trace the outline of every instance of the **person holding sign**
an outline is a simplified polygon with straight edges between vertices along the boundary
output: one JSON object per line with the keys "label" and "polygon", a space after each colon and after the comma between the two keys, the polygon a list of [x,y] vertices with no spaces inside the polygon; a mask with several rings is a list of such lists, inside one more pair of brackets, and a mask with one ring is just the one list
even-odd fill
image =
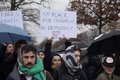
{"label": "person holding sign", "polygon": [[[55,73],[54,73],[56,69],[57,68],[61,65],[62,61],[62,59],[60,55],[60,52],[62,51],[59,51],[51,52],[51,48],[52,44],[51,46],[52,42],[52,41],[54,37],[49,37],[45,46],[45,52],[44,65],[45,69],[50,72],[53,78],[55,77]],[[71,43],[69,40],[66,40],[68,39],[63,36],[63,38],[65,41],[65,45],[66,47],[72,44]],[[61,40],[62,40],[62,39],[61,38]]]}

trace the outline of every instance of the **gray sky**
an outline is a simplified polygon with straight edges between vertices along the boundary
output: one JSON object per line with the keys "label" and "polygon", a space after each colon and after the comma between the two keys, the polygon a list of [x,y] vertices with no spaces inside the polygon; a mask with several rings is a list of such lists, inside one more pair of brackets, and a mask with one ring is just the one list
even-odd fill
{"label": "gray sky", "polygon": [[67,5],[68,7],[69,0],[53,0],[51,4],[53,10],[54,9],[57,10],[55,9],[60,10],[65,10],[66,8]]}

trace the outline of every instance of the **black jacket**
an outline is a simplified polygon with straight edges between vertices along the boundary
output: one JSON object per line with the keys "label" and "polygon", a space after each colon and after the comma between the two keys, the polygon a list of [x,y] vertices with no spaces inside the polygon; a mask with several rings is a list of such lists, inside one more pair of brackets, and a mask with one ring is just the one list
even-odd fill
{"label": "black jacket", "polygon": [[68,69],[66,67],[64,63],[56,70],[56,76],[54,80],[88,80],[86,75],[84,71],[81,69],[79,69],[76,73],[75,71],[74,75],[72,75],[68,73]]}
{"label": "black jacket", "polygon": [[4,46],[1,42],[0,45],[0,65],[3,63],[6,50],[6,46]]}
{"label": "black jacket", "polygon": [[13,69],[15,64],[17,61],[17,55],[18,54],[14,53],[13,54],[10,58],[3,62],[0,66],[0,80],[6,80],[6,79],[10,72],[12,72]]}
{"label": "black jacket", "polygon": [[[45,46],[45,51],[44,49],[45,52],[44,65],[45,70],[49,71],[50,73],[54,71],[55,70],[51,69],[51,57],[55,54],[51,52],[51,48],[52,46],[51,42],[47,42]],[[66,48],[71,45],[71,43],[68,39],[65,43],[65,48]]]}

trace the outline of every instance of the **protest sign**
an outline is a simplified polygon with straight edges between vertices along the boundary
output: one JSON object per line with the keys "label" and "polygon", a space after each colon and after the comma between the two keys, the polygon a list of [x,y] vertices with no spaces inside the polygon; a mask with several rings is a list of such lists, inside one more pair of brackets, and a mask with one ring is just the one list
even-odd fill
{"label": "protest sign", "polygon": [[44,37],[50,37],[48,36],[59,37],[63,37],[63,35],[70,38],[75,38],[77,37],[77,33],[76,20],[76,12],[70,11],[59,11],[45,10],[41,10],[40,13],[40,35]]}
{"label": "protest sign", "polygon": [[1,24],[5,24],[13,26],[22,28],[23,30],[23,23],[22,12],[20,11],[0,11],[0,22]]}

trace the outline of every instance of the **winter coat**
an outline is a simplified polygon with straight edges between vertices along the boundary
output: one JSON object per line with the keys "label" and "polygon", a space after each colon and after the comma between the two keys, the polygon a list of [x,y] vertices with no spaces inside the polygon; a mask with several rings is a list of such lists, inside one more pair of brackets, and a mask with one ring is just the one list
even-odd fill
{"label": "winter coat", "polygon": [[10,58],[3,62],[0,66],[0,76],[2,75],[2,77],[0,77],[0,79],[1,80],[6,80],[6,79],[10,72],[12,72],[13,69],[15,64],[17,61],[17,57],[16,53],[13,53],[13,54]]}
{"label": "winter coat", "polygon": [[104,72],[102,73],[98,76],[96,80],[120,80],[120,78],[117,76],[113,74],[112,77],[112,79],[109,79],[107,74]]}
{"label": "winter coat", "polygon": [[51,65],[50,56],[52,55],[51,50],[51,42],[47,42],[45,46],[45,51],[44,64],[45,70],[50,71],[51,69]]}
{"label": "winter coat", "polygon": [[86,75],[84,71],[81,69],[80,69],[75,73],[74,74],[74,75],[69,74],[67,69],[65,65],[63,63],[56,71],[56,76],[54,80],[88,80]]}
{"label": "winter coat", "polygon": [[45,48],[45,53],[44,64],[45,70],[49,71],[53,78],[54,78],[55,74],[55,71],[56,69],[51,68],[51,56],[55,55],[51,52],[51,42],[47,42]]}
{"label": "winter coat", "polygon": [[[23,76],[20,77],[17,64],[14,66],[14,68],[12,72],[11,72],[7,78],[7,80],[21,80],[25,80],[24,77]],[[23,77],[23,79],[21,79],[22,77]]]}
{"label": "winter coat", "polygon": [[46,80],[53,80],[52,76],[51,76],[50,72],[46,71],[45,69],[44,72],[46,76]]}
{"label": "winter coat", "polygon": [[4,57],[6,49],[6,48],[1,42],[0,45],[0,80],[5,80],[4,77],[5,79],[4,74],[4,72],[5,70],[3,66],[2,65],[4,62]]}
{"label": "winter coat", "polygon": [[[51,66],[51,60],[52,62],[51,57],[55,54],[51,52],[51,49],[52,45],[50,41],[46,43],[45,48],[45,53],[44,64],[45,70],[49,71],[54,79],[56,69],[52,69]],[[70,41],[66,41],[65,44],[65,48],[66,48],[71,45],[71,42]]]}
{"label": "winter coat", "polygon": [[[25,76],[24,75],[20,75],[19,73],[17,63],[14,67],[13,71],[11,72],[7,78],[7,80],[26,80]],[[48,71],[44,70],[44,73],[46,77],[46,80],[53,80],[52,76],[51,75]],[[33,77],[32,80],[34,80]]]}
{"label": "winter coat", "polygon": [[4,56],[6,51],[6,46],[4,46],[1,42],[0,45],[0,66],[2,64],[4,60]]}

